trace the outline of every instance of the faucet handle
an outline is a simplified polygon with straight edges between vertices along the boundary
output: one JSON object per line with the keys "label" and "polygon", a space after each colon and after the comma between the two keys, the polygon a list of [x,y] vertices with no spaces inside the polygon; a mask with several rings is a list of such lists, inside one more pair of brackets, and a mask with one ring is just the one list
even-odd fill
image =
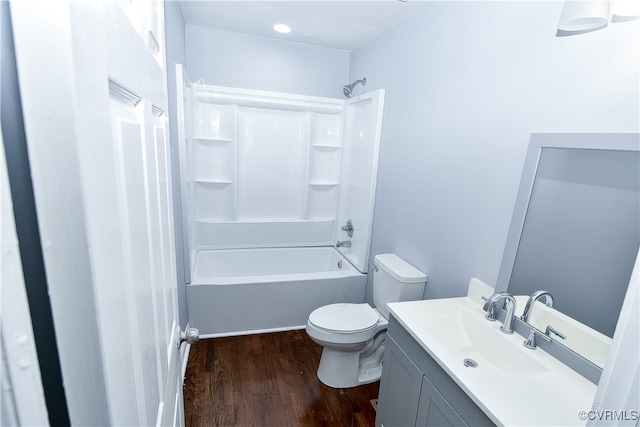
{"label": "faucet handle", "polygon": [[495,321],[497,318],[495,311],[494,305],[492,300],[491,297],[488,298],[483,296],[481,297],[485,302],[485,303],[482,309],[488,313],[485,315],[485,319],[489,320],[490,321]]}
{"label": "faucet handle", "polygon": [[484,309],[488,312],[487,313],[484,318],[490,321],[496,321],[497,319],[497,317],[495,313],[495,308],[493,304],[486,304]]}
{"label": "faucet handle", "polygon": [[564,340],[566,340],[567,336],[563,334],[558,331],[554,328],[551,326],[549,325],[546,327],[545,334],[546,335],[550,337],[551,336],[550,334],[552,333]]}
{"label": "faucet handle", "polygon": [[345,225],[341,227],[341,230],[345,231],[350,238],[353,237],[354,231],[354,229],[353,224],[351,219],[349,219]]}
{"label": "faucet handle", "polygon": [[512,295],[506,292],[496,293],[488,298],[483,308],[488,313],[484,316],[488,320],[493,321],[497,319],[497,314],[495,310],[495,305],[497,301],[504,299],[507,301],[506,306],[507,314],[503,323],[500,329],[503,333],[509,334],[513,334],[513,319],[516,306],[516,300]]}
{"label": "faucet handle", "polygon": [[527,348],[532,349],[536,349],[537,345],[535,341],[535,335],[536,337],[535,331],[532,327],[527,338],[524,342],[523,345]]}
{"label": "faucet handle", "polygon": [[534,350],[537,348],[537,337],[542,338],[544,341],[551,342],[551,338],[546,334],[542,334],[541,332],[537,332],[536,328],[531,327],[529,334],[527,338],[523,343],[526,348]]}

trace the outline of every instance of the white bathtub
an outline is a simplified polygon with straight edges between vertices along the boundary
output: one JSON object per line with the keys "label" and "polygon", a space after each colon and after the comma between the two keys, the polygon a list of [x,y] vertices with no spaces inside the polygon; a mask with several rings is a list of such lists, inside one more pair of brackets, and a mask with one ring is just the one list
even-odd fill
{"label": "white bathtub", "polygon": [[190,326],[198,328],[202,337],[228,336],[305,328],[310,312],[323,305],[339,302],[363,303],[367,276],[359,272],[334,247],[309,247],[305,248],[271,248],[216,250],[199,251],[196,256],[191,283],[187,285],[187,300]]}

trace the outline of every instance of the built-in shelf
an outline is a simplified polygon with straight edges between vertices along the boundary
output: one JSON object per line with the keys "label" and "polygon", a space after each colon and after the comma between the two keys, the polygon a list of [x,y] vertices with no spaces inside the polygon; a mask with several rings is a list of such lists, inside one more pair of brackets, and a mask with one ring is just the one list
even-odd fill
{"label": "built-in shelf", "polygon": [[208,144],[225,144],[233,142],[233,139],[227,138],[215,138],[197,137],[192,138],[199,143]]}
{"label": "built-in shelf", "polygon": [[235,123],[236,109],[235,105],[215,105],[204,103],[194,102],[192,111],[193,135],[196,139],[203,140],[232,140],[235,135]]}
{"label": "built-in shelf", "polygon": [[333,181],[314,181],[308,183],[309,186],[328,187],[333,187],[338,185],[340,183]]}
{"label": "built-in shelf", "polygon": [[341,139],[341,114],[326,114],[310,113],[310,133],[312,145],[313,146],[339,147]]}
{"label": "built-in shelf", "polygon": [[207,184],[226,185],[231,184],[234,182],[233,181],[226,179],[219,179],[213,178],[211,179],[195,179],[195,182],[201,184]]}
{"label": "built-in shelf", "polygon": [[314,143],[310,145],[315,149],[316,149],[337,150],[342,148],[341,146],[333,144],[326,144],[318,143]]}

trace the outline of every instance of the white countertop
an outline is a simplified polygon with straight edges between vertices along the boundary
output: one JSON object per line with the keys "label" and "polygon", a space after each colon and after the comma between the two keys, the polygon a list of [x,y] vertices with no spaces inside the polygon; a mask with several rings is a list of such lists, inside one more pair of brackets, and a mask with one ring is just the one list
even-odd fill
{"label": "white countertop", "polygon": [[[394,316],[423,348],[497,425],[516,426],[557,426],[586,425],[586,420],[580,420],[579,412],[591,409],[597,386],[542,350],[529,350],[523,346],[524,338],[516,333],[509,335],[500,332],[501,321],[491,322],[484,319],[484,311],[470,297],[414,301],[387,304]],[[465,356],[478,361],[478,368],[465,367],[462,361]],[[464,313],[464,320],[447,315],[452,311]]]}

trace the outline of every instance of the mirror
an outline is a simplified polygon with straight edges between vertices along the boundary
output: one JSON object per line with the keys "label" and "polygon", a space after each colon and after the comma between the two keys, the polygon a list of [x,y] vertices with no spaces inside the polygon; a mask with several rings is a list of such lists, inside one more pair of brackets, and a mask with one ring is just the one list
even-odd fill
{"label": "mirror", "polygon": [[514,295],[529,295],[539,289],[550,291],[554,298],[554,308],[609,337],[613,336],[640,243],[640,134],[533,134],[531,140],[495,291],[507,291]]}

